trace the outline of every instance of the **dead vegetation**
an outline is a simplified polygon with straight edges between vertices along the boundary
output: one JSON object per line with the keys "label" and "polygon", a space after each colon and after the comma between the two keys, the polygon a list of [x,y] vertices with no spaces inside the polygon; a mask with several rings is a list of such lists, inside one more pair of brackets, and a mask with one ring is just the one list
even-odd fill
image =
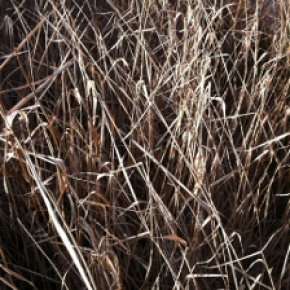
{"label": "dead vegetation", "polygon": [[287,21],[289,1],[277,1],[276,6],[270,6],[271,1],[259,1],[256,7],[253,1],[194,1],[146,0],[59,1],[7,0],[1,2],[0,51],[0,156],[1,160],[0,203],[0,289],[175,289],[290,289],[289,202],[290,177],[289,164],[289,25]]}

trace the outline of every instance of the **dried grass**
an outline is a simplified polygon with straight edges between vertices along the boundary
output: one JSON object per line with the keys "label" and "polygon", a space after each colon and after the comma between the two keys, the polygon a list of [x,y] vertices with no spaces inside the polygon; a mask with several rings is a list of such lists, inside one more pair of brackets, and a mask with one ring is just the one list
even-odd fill
{"label": "dried grass", "polygon": [[76,0],[58,1],[8,0],[0,3],[0,96],[0,156],[1,160],[0,205],[0,289],[7,289],[282,289],[290,289],[289,193],[290,189],[289,152],[289,46],[289,0],[279,1],[273,7],[270,1],[202,1],[132,0],[80,1]]}

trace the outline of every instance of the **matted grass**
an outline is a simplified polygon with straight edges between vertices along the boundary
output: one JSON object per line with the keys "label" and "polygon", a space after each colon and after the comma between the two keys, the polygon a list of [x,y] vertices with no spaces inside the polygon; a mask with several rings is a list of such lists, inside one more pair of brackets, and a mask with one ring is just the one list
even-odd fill
{"label": "matted grass", "polygon": [[289,127],[290,103],[289,94],[289,1],[251,1],[113,0],[77,1],[6,0],[0,3],[0,117],[0,156],[1,160],[0,201],[0,289],[7,289],[212,289],[290,289],[289,196],[290,188]]}

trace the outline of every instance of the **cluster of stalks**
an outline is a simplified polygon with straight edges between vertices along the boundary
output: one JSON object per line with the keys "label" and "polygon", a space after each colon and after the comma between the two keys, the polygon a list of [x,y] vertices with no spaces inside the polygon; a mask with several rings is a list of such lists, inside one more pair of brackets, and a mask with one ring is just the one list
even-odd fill
{"label": "cluster of stalks", "polygon": [[8,0],[0,2],[0,237],[0,289],[87,289],[91,290],[116,289],[237,289],[290,289],[290,237],[289,233],[290,147],[289,49],[290,27],[287,21],[289,1],[203,0],[47,0]]}

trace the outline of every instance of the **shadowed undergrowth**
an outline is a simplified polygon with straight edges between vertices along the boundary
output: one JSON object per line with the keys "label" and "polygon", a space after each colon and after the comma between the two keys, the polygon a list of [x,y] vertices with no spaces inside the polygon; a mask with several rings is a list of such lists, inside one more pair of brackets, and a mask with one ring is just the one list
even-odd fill
{"label": "shadowed undergrowth", "polygon": [[110,0],[98,1],[18,1],[1,2],[0,49],[0,156],[1,160],[0,201],[0,289],[265,289],[290,289],[289,182],[289,27],[287,21],[289,1],[279,1],[272,7],[269,1],[226,1],[137,1]]}

